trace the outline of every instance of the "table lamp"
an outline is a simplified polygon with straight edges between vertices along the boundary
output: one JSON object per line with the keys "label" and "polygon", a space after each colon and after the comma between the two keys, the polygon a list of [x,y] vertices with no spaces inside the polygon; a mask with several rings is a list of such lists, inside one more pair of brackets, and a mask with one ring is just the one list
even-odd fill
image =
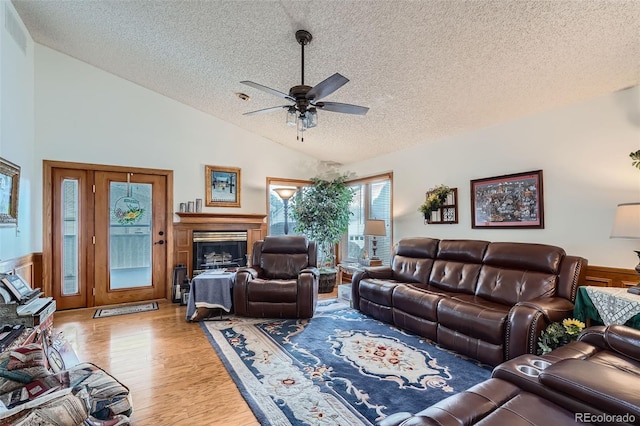
{"label": "table lamp", "polygon": [[283,187],[275,188],[274,190],[282,200],[284,205],[284,234],[287,235],[288,233],[288,204],[291,197],[297,192],[297,188]]}
{"label": "table lamp", "polygon": [[[617,207],[616,214],[610,237],[613,238],[640,239],[640,202],[638,203],[629,203],[619,204]],[[640,275],[640,263],[635,268],[636,272]],[[640,260],[640,250],[635,250],[635,252]],[[640,294],[640,283],[635,287]]]}
{"label": "table lamp", "polygon": [[376,236],[386,236],[386,224],[384,220],[371,219],[365,221],[364,234],[373,237],[372,242],[372,246],[373,256],[370,258],[374,260],[380,259],[376,256],[377,244]]}

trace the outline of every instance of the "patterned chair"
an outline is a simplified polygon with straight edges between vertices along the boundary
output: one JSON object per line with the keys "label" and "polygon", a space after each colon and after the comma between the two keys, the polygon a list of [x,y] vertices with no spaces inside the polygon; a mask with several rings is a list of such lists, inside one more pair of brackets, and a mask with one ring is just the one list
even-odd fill
{"label": "patterned chair", "polygon": [[235,313],[242,316],[276,318],[311,318],[314,314],[317,301],[319,273],[317,267],[317,249],[315,241],[309,241],[303,236],[269,236],[262,240],[256,241],[253,246],[251,267],[238,269],[233,290],[233,301]]}

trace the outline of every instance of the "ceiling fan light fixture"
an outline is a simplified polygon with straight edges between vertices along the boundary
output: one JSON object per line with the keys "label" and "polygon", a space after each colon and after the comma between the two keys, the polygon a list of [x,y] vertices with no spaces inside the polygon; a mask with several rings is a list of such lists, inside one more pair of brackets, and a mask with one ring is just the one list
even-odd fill
{"label": "ceiling fan light fixture", "polygon": [[294,104],[271,107],[245,113],[242,115],[254,115],[277,110],[283,108],[287,110],[286,125],[297,128],[297,140],[305,141],[301,133],[318,125],[317,109],[341,113],[361,115],[365,115],[370,108],[356,105],[334,102],[320,102],[320,100],[333,93],[349,81],[346,77],[336,73],[312,87],[304,84],[304,47],[310,43],[312,36],[307,30],[297,30],[296,35],[296,41],[301,45],[301,84],[291,87],[288,94],[251,81],[241,81],[241,83],[286,100]]}
{"label": "ceiling fan light fixture", "polygon": [[311,108],[305,112],[305,115],[304,120],[306,128],[311,128],[316,127],[318,123],[318,118],[317,111],[315,108]]}
{"label": "ceiling fan light fixture", "polygon": [[296,107],[290,106],[287,111],[286,116],[286,122],[288,126],[292,127],[296,126],[297,122],[297,112],[295,108]]}

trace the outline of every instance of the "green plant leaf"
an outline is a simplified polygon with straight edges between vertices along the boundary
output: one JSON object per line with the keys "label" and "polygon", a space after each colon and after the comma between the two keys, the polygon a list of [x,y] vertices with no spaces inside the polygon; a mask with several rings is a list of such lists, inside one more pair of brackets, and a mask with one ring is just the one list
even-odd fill
{"label": "green plant leaf", "polygon": [[305,234],[308,238],[317,242],[322,253],[322,258],[329,261],[333,266],[333,247],[348,230],[349,221],[351,213],[349,208],[353,197],[353,190],[345,184],[346,174],[330,181],[319,178],[311,178],[312,185],[303,189],[297,196],[291,215],[296,224],[295,231]]}

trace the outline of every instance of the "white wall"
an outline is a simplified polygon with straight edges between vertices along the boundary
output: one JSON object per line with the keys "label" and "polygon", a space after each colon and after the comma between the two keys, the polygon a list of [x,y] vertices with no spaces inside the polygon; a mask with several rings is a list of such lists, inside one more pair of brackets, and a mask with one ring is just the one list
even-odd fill
{"label": "white wall", "polygon": [[[30,253],[36,250],[35,240],[42,237],[33,234],[33,224],[38,218],[33,215],[32,205],[34,197],[34,146],[33,65],[33,42],[21,21],[11,2],[0,2],[0,157],[21,166],[21,176],[19,184],[18,226],[0,226],[0,260],[16,258]],[[18,24],[17,29],[26,40],[26,52],[24,52],[6,28],[7,14],[11,14],[9,19]]]}
{"label": "white wall", "polygon": [[[430,236],[438,238],[460,238],[548,243],[563,247],[568,253],[586,257],[591,265],[632,268],[639,262],[634,250],[640,250],[640,240],[609,239],[609,235],[617,203],[640,201],[640,171],[632,167],[629,153],[640,149],[640,88],[636,87],[585,102],[467,134],[367,161],[350,164],[345,168],[361,176],[392,170],[394,174],[394,240],[411,236]],[[470,180],[535,170],[543,169],[545,228],[541,229],[471,229]],[[425,225],[417,209],[424,200],[426,191],[439,183],[458,188],[459,208],[459,225]]]}
{"label": "white wall", "polygon": [[[209,212],[266,214],[265,182],[267,176],[306,179],[311,177],[318,164],[316,160],[239,128],[230,124],[41,45],[35,46],[36,161],[53,160],[164,169],[174,170],[174,210],[178,211],[179,203],[205,197],[205,164],[241,168],[241,208],[203,208]],[[42,216],[41,201],[34,209],[34,215]]]}
{"label": "white wall", "polygon": [[[394,171],[394,237],[423,236],[484,239],[495,241],[526,241],[561,245],[568,253],[584,256],[594,265],[631,268],[639,261],[632,250],[640,248],[640,241],[608,239],[616,204],[640,200],[640,172],[632,167],[628,154],[640,148],[640,89],[636,87],[579,104],[370,160],[348,165],[345,169],[363,176]],[[204,197],[204,164],[242,168],[242,207],[238,209],[222,208],[204,208],[212,212],[265,213],[265,177],[309,178],[318,167],[315,160],[52,50],[33,43],[28,34],[26,56],[2,27],[0,35],[0,156],[21,165],[19,232],[14,228],[0,228],[0,259],[12,258],[42,250],[42,159],[169,169],[174,170],[174,210],[179,202]],[[526,171],[542,169],[544,176],[545,230],[471,229],[469,180]],[[459,225],[425,225],[417,210],[429,188],[442,183],[459,189]],[[1,2],[18,17],[10,2]]]}

